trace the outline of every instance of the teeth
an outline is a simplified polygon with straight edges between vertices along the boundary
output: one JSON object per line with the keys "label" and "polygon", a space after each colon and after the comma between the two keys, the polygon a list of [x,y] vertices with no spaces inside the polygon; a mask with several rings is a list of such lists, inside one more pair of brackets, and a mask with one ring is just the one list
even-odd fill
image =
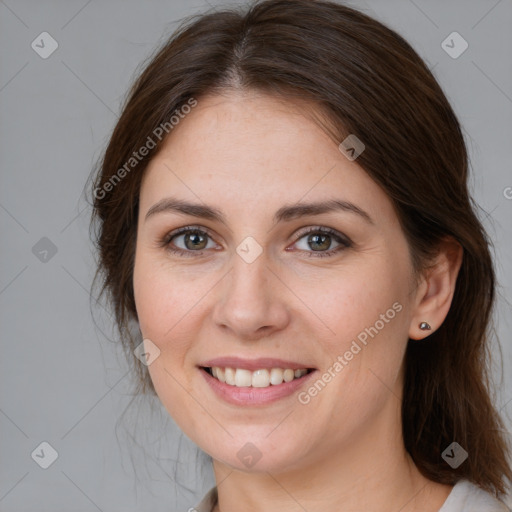
{"label": "teeth", "polygon": [[283,370],[279,368],[272,368],[270,372],[270,384],[274,385],[278,385],[282,383],[283,381]]}
{"label": "teeth", "polygon": [[265,369],[261,369],[254,372],[252,372],[252,379],[251,383],[252,387],[268,387],[270,384],[270,375],[269,371]]}
{"label": "teeth", "polygon": [[289,369],[285,369],[283,373],[283,379],[285,382],[289,382],[293,380],[294,378],[294,370]]}
{"label": "teeth", "polygon": [[235,370],[234,370],[231,368],[225,368],[224,372],[225,374],[225,383],[231,385],[235,386]]}
{"label": "teeth", "polygon": [[283,369],[279,368],[265,369],[260,369],[253,372],[245,369],[236,369],[228,367],[224,368],[218,367],[212,367],[211,372],[213,376],[220,381],[232,386],[241,387],[256,387],[261,388],[278,385],[284,382],[288,382],[301,377],[308,373],[308,369]]}
{"label": "teeth", "polygon": [[248,370],[242,369],[237,369],[235,372],[235,385],[238,387],[247,387],[251,386],[252,382],[252,372]]}
{"label": "teeth", "polygon": [[[218,380],[222,382],[226,382],[225,372],[223,368],[216,367],[216,375],[214,375]],[[212,370],[213,372],[213,369]]]}

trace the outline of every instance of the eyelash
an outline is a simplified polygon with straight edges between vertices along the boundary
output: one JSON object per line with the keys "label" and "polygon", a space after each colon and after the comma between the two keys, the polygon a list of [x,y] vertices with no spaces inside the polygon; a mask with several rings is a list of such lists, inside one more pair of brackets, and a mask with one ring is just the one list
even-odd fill
{"label": "eyelash", "polygon": [[[330,235],[337,242],[341,245],[327,251],[302,251],[308,253],[308,257],[330,257],[343,250],[349,248],[353,245],[350,239],[333,229],[325,227],[314,227],[301,232],[298,236],[294,243],[296,243],[307,235],[314,233],[318,233]],[[161,240],[159,245],[165,248],[172,253],[180,256],[191,257],[195,254],[201,256],[204,250],[198,251],[185,250],[178,248],[173,248],[170,244],[173,239],[180,235],[190,233],[198,233],[212,238],[208,230],[194,226],[186,226],[169,233]]]}

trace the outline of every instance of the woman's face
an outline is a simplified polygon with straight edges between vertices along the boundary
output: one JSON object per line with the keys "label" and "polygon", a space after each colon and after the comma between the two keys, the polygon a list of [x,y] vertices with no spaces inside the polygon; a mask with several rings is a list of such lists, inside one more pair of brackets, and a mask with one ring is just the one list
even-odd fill
{"label": "woman's face", "polygon": [[[381,188],[354,161],[350,161],[314,122],[301,113],[301,105],[250,92],[199,98],[198,105],[175,127],[161,152],[150,162],[141,187],[134,279],[137,312],[147,351],[159,354],[148,367],[160,400],[185,434],[215,459],[238,469],[274,471],[297,468],[361,447],[370,436],[399,437],[402,363],[416,301],[408,247],[391,202]],[[214,367],[215,378],[204,369]]]}

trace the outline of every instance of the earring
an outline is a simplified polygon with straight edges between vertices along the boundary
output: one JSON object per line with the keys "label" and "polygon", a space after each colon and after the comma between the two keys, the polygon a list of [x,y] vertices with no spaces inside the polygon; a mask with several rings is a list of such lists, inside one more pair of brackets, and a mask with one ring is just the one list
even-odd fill
{"label": "earring", "polygon": [[419,324],[419,328],[422,330],[431,330],[431,326],[426,322],[422,322]]}

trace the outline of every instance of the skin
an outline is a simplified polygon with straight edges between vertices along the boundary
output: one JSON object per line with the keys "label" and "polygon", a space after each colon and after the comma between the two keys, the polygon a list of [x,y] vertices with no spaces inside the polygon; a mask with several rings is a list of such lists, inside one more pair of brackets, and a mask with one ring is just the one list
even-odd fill
{"label": "skin", "polygon": [[[198,105],[174,128],[161,151],[151,161],[141,185],[134,277],[135,298],[141,333],[162,351],[148,368],[160,400],[187,436],[212,457],[219,496],[218,511],[287,511],[303,509],[310,511],[438,511],[452,489],[423,478],[403,447],[400,412],[404,352],[409,338],[420,339],[431,333],[419,330],[419,322],[426,320],[434,330],[443,322],[450,305],[461,260],[461,247],[447,239],[430,271],[415,282],[408,245],[389,197],[354,161],[349,161],[307,112],[308,104],[281,100],[252,91],[230,91],[226,94],[198,98]],[[198,363],[217,356],[270,357],[303,361],[323,373],[366,327],[372,326],[397,301],[403,308],[307,405],[299,403],[296,394],[268,405],[245,407],[231,405],[216,397],[197,368]],[[351,202],[369,214],[372,224],[352,212],[338,211],[273,223],[273,214],[283,206],[335,198]],[[168,196],[215,207],[225,214],[225,223],[169,211],[144,218],[153,204]],[[170,244],[188,252],[189,257],[173,254],[159,242],[175,229],[190,226],[208,230],[207,247],[201,251],[185,246],[185,235],[175,237]],[[352,246],[344,247],[333,236],[322,251],[342,247],[338,253],[322,258],[303,230],[307,228],[329,227],[352,240]],[[247,236],[252,236],[264,252],[249,264],[235,250]],[[261,459],[249,469],[236,454],[249,441],[261,452]]]}

